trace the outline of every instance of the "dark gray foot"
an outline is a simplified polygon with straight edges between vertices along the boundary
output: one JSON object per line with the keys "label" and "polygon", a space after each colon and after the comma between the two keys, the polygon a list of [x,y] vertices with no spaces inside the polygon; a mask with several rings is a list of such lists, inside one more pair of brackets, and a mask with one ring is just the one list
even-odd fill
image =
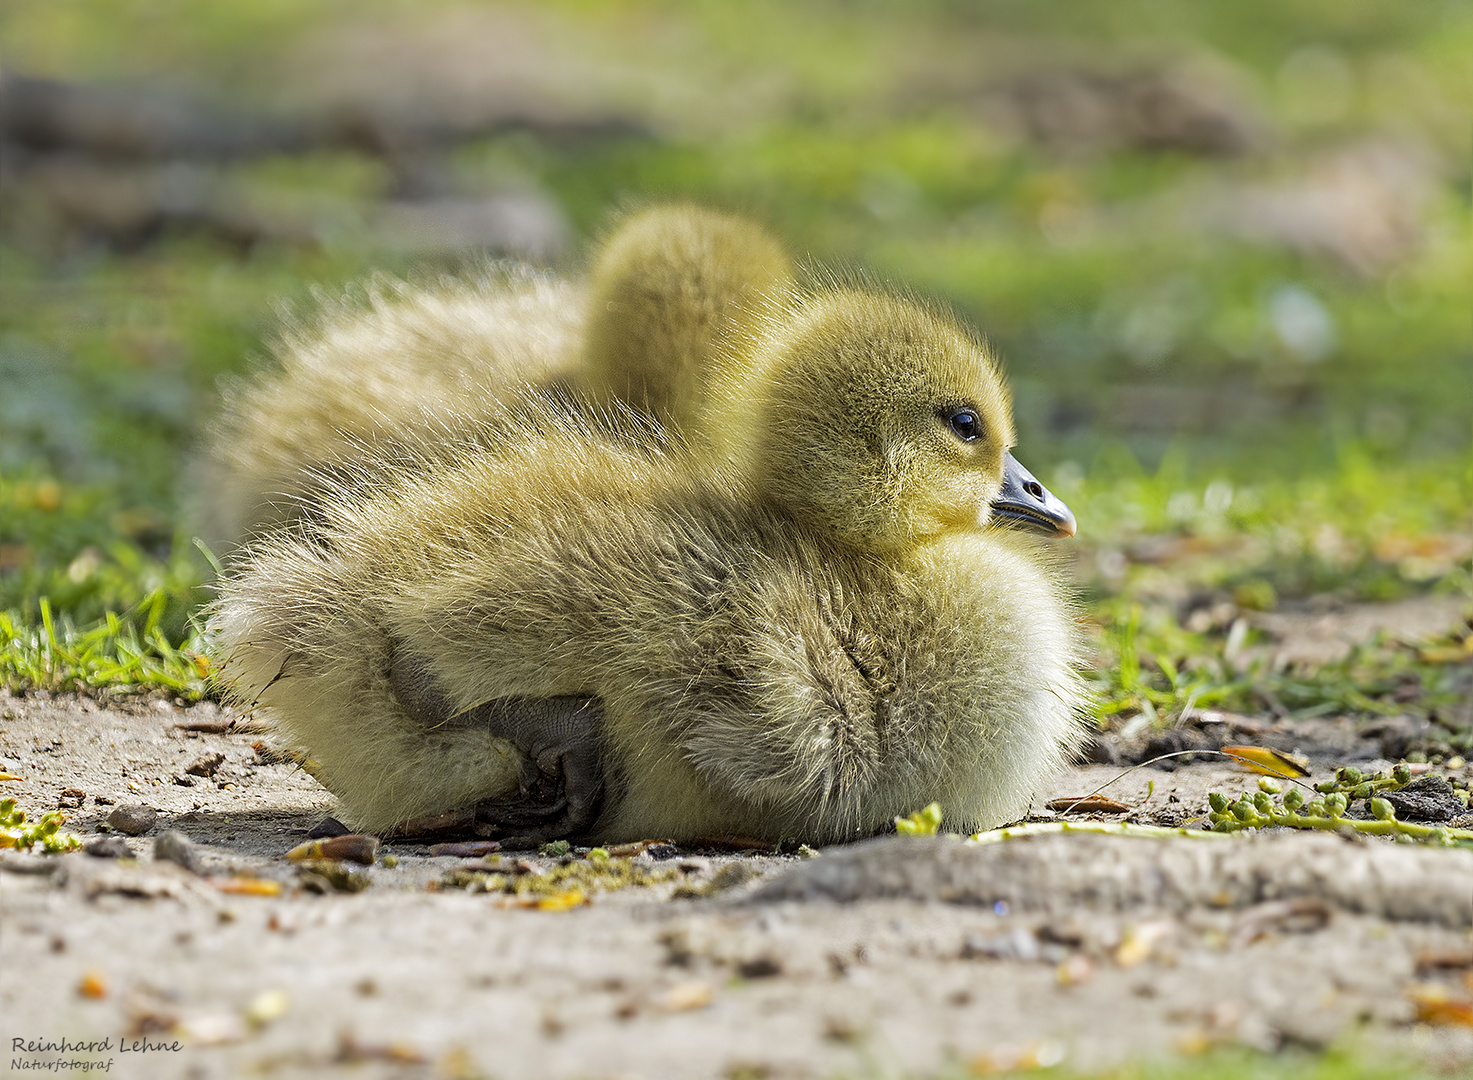
{"label": "dark gray foot", "polygon": [[428,728],[480,728],[509,741],[525,755],[519,795],[513,799],[484,801],[476,806],[475,819],[506,834],[543,840],[579,835],[591,826],[601,806],[604,790],[600,739],[601,707],[596,698],[581,696],[499,698],[457,713],[423,665],[400,654],[394,657],[390,673],[391,687],[408,714]]}

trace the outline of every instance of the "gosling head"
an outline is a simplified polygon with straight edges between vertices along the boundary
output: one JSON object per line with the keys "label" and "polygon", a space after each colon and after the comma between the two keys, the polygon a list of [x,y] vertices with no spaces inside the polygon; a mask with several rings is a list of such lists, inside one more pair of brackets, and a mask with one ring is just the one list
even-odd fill
{"label": "gosling head", "polygon": [[1074,516],[1010,455],[1014,435],[1009,394],[989,350],[950,319],[905,299],[858,291],[840,291],[813,297],[772,328],[746,378],[719,397],[708,421],[719,443],[741,458],[762,495],[850,544],[873,550],[905,550],[950,531],[979,529],[992,523],[1015,524],[1053,535],[1073,535]]}

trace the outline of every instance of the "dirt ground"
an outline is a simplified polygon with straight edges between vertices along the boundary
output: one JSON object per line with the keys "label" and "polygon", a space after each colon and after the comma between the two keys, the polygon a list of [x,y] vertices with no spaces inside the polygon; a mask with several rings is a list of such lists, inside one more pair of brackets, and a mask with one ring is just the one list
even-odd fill
{"label": "dirt ground", "polygon": [[[626,865],[644,883],[567,906],[565,891],[536,900],[458,887],[490,869],[532,880],[559,868],[555,856],[502,854],[495,865],[398,840],[384,844],[375,865],[324,878],[282,858],[333,811],[333,799],[250,726],[209,703],[186,708],[157,698],[108,703],[36,694],[0,697],[0,769],[21,777],[0,787],[33,815],[68,804],[68,828],[92,842],[119,806],[148,805],[159,817],[144,835],[124,839],[135,858],[3,855],[0,871],[0,1031],[15,1075],[57,1064],[130,1077],[733,1077],[920,1076],[1062,1063],[1081,1070],[1235,1043],[1267,1051],[1350,1044],[1460,1076],[1473,1065],[1473,854],[1319,835],[1153,840],[1088,835],[1048,836],[988,845],[895,836],[839,849],[782,855],[648,848]],[[1202,811],[1208,790],[1250,790],[1254,779],[1227,764],[1194,764],[1173,770],[1136,769],[1107,790],[1144,821],[1175,822]],[[1060,775],[1049,797],[1084,795],[1122,773],[1120,766],[1090,765]],[[172,830],[194,841],[194,871],[156,857],[156,844]],[[1279,739],[1315,751],[1317,735],[1280,727]]]}

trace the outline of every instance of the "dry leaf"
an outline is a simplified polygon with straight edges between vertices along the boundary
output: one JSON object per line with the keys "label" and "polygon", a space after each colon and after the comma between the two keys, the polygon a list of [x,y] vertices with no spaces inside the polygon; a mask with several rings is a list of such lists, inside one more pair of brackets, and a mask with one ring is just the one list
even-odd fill
{"label": "dry leaf", "polygon": [[1090,795],[1081,797],[1052,799],[1046,804],[1047,810],[1065,812],[1129,813],[1132,808],[1127,804],[1099,795]]}
{"label": "dry leaf", "polygon": [[1309,775],[1308,763],[1271,748],[1243,745],[1228,745],[1221,748],[1222,752],[1238,760],[1248,771],[1265,775],[1297,777]]}
{"label": "dry leaf", "polygon": [[548,911],[564,911],[585,905],[588,901],[582,889],[573,888],[550,895],[536,898],[533,905],[537,910]]}
{"label": "dry leaf", "polygon": [[1414,984],[1407,989],[1406,996],[1416,1007],[1418,1019],[1424,1023],[1473,1027],[1473,1001],[1462,997],[1456,997],[1444,986],[1433,983]]}
{"label": "dry leaf", "polygon": [[227,894],[269,897],[278,896],[283,892],[281,883],[271,879],[267,879],[237,876],[223,879],[211,879],[211,884],[219,891]]}
{"label": "dry leaf", "polygon": [[364,834],[348,834],[325,839],[308,841],[294,848],[285,855],[287,859],[295,863],[315,862],[320,860],[339,861],[345,860],[356,862],[362,865],[373,865],[380,842],[377,837]]}

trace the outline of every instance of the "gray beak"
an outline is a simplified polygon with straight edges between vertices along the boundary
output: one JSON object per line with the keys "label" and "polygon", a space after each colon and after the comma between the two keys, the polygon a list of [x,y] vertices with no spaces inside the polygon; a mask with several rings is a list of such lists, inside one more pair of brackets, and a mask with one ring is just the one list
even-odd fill
{"label": "gray beak", "polygon": [[991,505],[992,519],[1001,523],[1055,537],[1075,536],[1077,527],[1075,517],[1068,507],[1045,487],[1008,452],[1004,459],[1003,487]]}

